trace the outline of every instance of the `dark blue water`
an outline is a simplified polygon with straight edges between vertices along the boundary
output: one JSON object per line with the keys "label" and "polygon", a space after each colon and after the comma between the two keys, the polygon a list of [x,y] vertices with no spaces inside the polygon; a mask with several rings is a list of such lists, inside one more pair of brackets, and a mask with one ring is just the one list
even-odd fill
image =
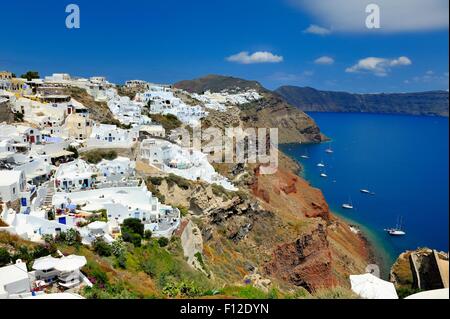
{"label": "dark blue water", "polygon": [[[384,254],[388,263],[392,263],[398,254],[405,250],[426,246],[440,250],[449,251],[449,159],[448,118],[364,114],[310,113],[321,129],[333,141],[317,145],[283,145],[281,149],[302,163],[305,169],[304,176],[315,186],[322,190],[332,210],[339,215],[363,226],[369,237]],[[402,237],[392,237],[383,232],[385,228],[395,226],[400,215],[403,219],[403,228],[407,235]],[[342,204],[350,201],[354,204],[354,210],[341,209]],[[371,190],[376,195],[366,195],[359,192],[363,188]],[[334,152],[328,155],[324,150],[331,146]],[[321,160],[326,166],[322,169],[316,166]],[[319,177],[322,171],[328,174],[327,178]],[[305,159],[299,157],[306,153],[311,158]]]}

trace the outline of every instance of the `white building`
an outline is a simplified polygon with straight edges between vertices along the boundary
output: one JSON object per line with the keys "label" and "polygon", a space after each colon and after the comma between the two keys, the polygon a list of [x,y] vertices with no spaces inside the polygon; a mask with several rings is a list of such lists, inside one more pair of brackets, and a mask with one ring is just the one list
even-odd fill
{"label": "white building", "polygon": [[36,280],[43,281],[47,283],[51,283],[57,281],[57,284],[65,288],[72,288],[78,286],[83,282],[84,278],[80,270],[87,262],[85,257],[75,255],[63,256],[59,258],[55,258],[50,255],[48,256],[42,257],[35,260],[32,267],[35,272],[34,275]]}
{"label": "white building", "polygon": [[183,148],[178,145],[164,140],[151,139],[147,139],[142,141],[140,149],[140,158],[148,161],[149,164],[158,168],[167,173],[172,173],[187,179],[195,181],[200,179],[208,183],[212,183],[220,185],[229,190],[236,191],[237,189],[227,178],[217,173],[214,168],[209,162],[206,154],[194,149]]}
{"label": "white building", "polygon": [[111,160],[102,159],[102,161],[97,164],[96,167],[100,176],[111,178],[126,178],[134,176],[135,168],[135,162],[126,157],[120,157],[120,156],[115,159]]}
{"label": "white building", "polygon": [[101,124],[97,124],[93,126],[91,134],[87,142],[87,146],[90,148],[129,148],[133,146],[138,140],[139,134],[139,130],[134,128],[127,130],[119,128],[115,125]]}
{"label": "white building", "polygon": [[2,123],[0,126],[0,140],[9,139],[13,139],[16,143],[23,144],[40,144],[42,141],[42,135],[39,129],[38,129],[24,125],[11,125]]}
{"label": "white building", "polygon": [[77,160],[70,162],[62,164],[59,166],[55,174],[55,189],[58,191],[76,191],[90,188],[94,183],[96,179],[96,171],[93,165],[91,165],[81,159],[77,159]]}
{"label": "white building", "polygon": [[19,259],[16,263],[11,265],[0,268],[0,299],[8,299],[10,296],[23,294],[31,292],[31,284],[26,264]]}
{"label": "white building", "polygon": [[184,123],[192,126],[196,126],[200,124],[200,120],[208,114],[200,105],[193,106],[185,104],[180,98],[176,97],[171,89],[163,86],[151,85],[147,91],[143,93],[138,93],[135,100],[148,104],[150,113],[155,114],[170,114],[175,115],[178,119]]}
{"label": "white building", "polygon": [[107,211],[108,220],[113,219],[121,223],[127,218],[137,218],[144,222],[156,221],[159,217],[160,211],[160,204],[158,199],[149,192],[144,183],[142,186],[130,187],[122,187],[104,188],[67,193],[56,193],[53,197],[52,203],[55,208],[63,209],[71,205],[79,205],[80,209],[84,211],[97,211],[103,209]]}
{"label": "white building", "polygon": [[25,175],[23,171],[9,170],[0,170],[0,200],[4,202],[9,202],[14,201],[20,198],[25,195],[26,191],[26,182]]}

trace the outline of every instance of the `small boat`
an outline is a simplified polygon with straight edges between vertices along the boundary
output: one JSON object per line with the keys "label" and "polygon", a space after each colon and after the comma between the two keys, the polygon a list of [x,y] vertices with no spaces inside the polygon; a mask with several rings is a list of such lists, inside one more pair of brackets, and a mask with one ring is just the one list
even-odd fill
{"label": "small boat", "polygon": [[300,157],[304,159],[309,159],[309,156],[307,150],[305,150],[304,155],[303,153]]}
{"label": "small boat", "polygon": [[325,151],[325,152],[330,154],[334,152],[331,148],[327,148]]}
{"label": "small boat", "polygon": [[349,203],[344,203],[342,206],[342,208],[347,209],[352,209],[354,208],[352,203],[351,199],[349,199]]}
{"label": "small boat", "polygon": [[325,167],[325,165],[322,160],[321,162],[317,164],[317,167]]}
{"label": "small boat", "polygon": [[320,176],[324,178],[328,177],[329,176],[325,173],[321,173]]}
{"label": "small boat", "polygon": [[391,236],[402,236],[406,235],[406,232],[402,230],[402,219],[403,218],[399,217],[397,224],[395,228],[389,228],[384,230]]}
{"label": "small boat", "polygon": [[371,192],[369,190],[365,189],[361,189],[360,191],[361,193],[370,194]]}

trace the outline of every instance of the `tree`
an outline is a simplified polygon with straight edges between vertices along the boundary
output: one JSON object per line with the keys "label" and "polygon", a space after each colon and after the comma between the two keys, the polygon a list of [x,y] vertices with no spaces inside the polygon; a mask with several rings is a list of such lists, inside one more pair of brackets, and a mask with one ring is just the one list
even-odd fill
{"label": "tree", "polygon": [[110,244],[106,243],[103,239],[96,239],[93,243],[93,248],[96,253],[101,256],[105,256],[106,257],[111,256],[112,252],[112,248]]}
{"label": "tree", "polygon": [[33,79],[39,79],[40,77],[38,72],[36,71],[27,71],[26,73],[21,75],[21,78],[24,78],[28,80],[29,81],[31,81]]}
{"label": "tree", "polygon": [[150,230],[145,230],[144,233],[144,239],[148,239],[147,240],[151,238],[152,236],[152,231]]}
{"label": "tree", "polygon": [[166,237],[161,237],[158,239],[158,243],[160,247],[164,247],[168,245],[169,241]]}
{"label": "tree", "polygon": [[131,242],[135,247],[140,247],[142,238],[139,234],[127,231],[129,230],[127,229],[122,229],[122,236],[123,240],[127,242]]}
{"label": "tree", "polygon": [[144,234],[144,226],[140,220],[135,218],[128,218],[123,221],[123,228],[128,229],[130,233],[131,232],[137,234],[138,234],[142,237]]}
{"label": "tree", "polygon": [[11,259],[11,256],[9,252],[4,248],[0,248],[0,267],[2,267],[10,263]]}

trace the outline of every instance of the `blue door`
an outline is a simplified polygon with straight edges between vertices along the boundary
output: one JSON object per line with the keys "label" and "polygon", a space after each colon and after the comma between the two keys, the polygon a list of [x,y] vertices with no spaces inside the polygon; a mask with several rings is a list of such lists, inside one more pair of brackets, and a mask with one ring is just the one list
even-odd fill
{"label": "blue door", "polygon": [[60,224],[64,224],[65,226],[66,222],[66,217],[59,217],[58,221],[59,221]]}

